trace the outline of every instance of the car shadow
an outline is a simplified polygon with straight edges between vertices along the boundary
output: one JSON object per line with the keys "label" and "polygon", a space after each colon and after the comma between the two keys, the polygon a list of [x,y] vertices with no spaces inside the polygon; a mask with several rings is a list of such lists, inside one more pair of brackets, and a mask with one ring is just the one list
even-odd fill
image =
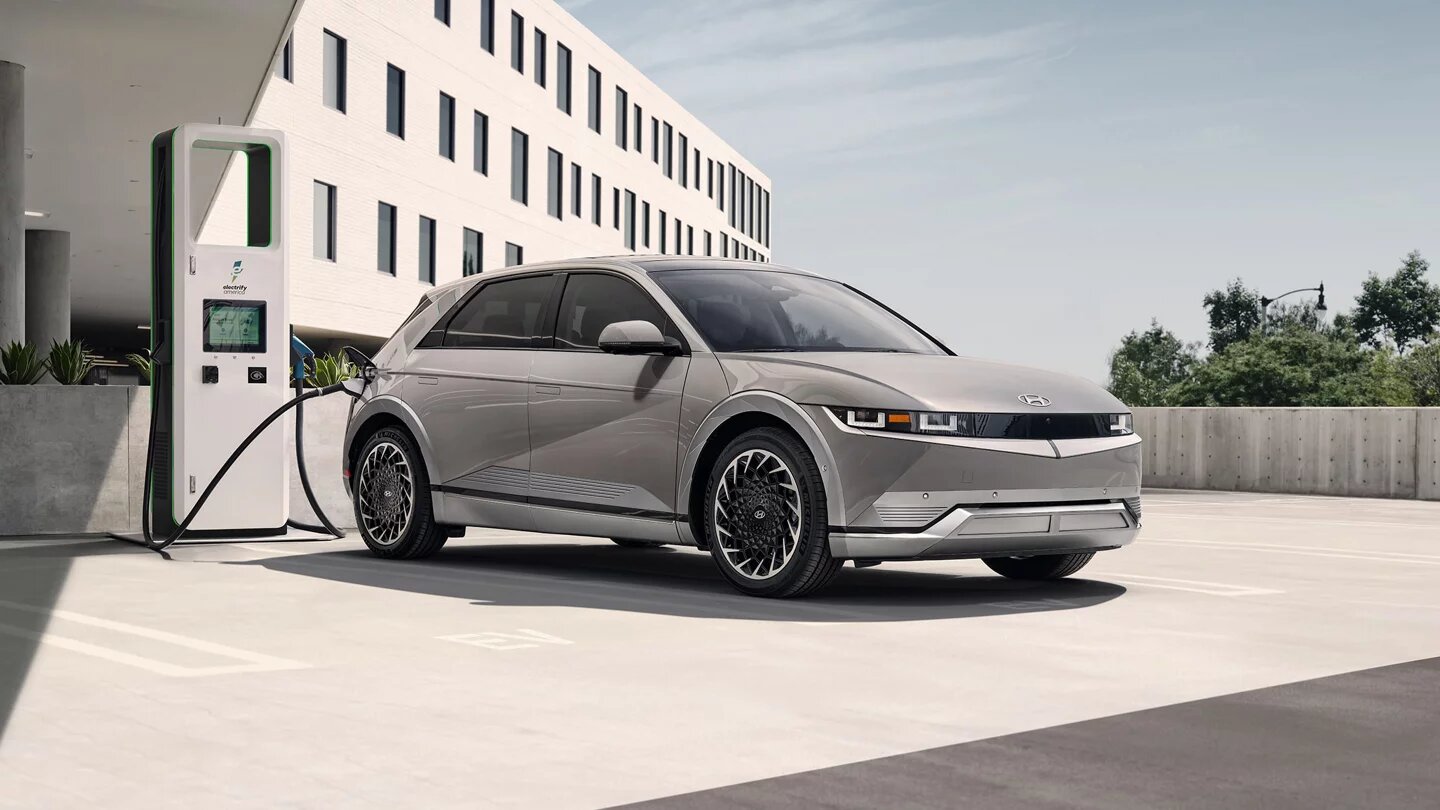
{"label": "car shadow", "polygon": [[856,570],[848,565],[818,596],[792,600],[757,599],[739,594],[724,581],[709,554],[688,548],[627,549],[600,543],[470,545],[451,547],[421,562],[380,560],[363,548],[281,556],[226,564],[258,566],[274,571],[356,585],[469,600],[477,605],[548,607],[559,606],[646,613],[681,617],[818,622],[924,621],[1075,609],[1102,604],[1127,592],[1122,585],[1083,579],[1031,583],[1004,579],[981,567],[967,575],[882,566]]}

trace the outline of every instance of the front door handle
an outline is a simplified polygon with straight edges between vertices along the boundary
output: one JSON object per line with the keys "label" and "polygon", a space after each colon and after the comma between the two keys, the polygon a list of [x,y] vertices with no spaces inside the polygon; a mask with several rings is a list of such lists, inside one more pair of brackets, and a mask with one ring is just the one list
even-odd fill
{"label": "front door handle", "polygon": [[439,380],[438,377],[426,376],[418,376],[416,381],[420,384],[425,385],[438,385]]}
{"label": "front door handle", "polygon": [[552,385],[536,384],[534,387],[536,393],[541,394],[559,395],[562,392],[560,386]]}

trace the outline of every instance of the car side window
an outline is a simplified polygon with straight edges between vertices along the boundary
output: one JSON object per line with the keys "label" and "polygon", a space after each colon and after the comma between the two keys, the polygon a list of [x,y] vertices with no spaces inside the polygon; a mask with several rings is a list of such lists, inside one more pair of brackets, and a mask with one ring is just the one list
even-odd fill
{"label": "car side window", "polygon": [[554,279],[552,275],[540,275],[487,283],[457,312],[447,328],[443,345],[449,347],[474,348],[528,348],[534,345],[544,330],[544,311]]}
{"label": "car side window", "polygon": [[601,331],[610,324],[625,321],[642,320],[655,324],[663,334],[674,336],[668,317],[647,294],[632,282],[618,276],[599,273],[579,273],[569,275],[561,301],[556,325],[555,346],[561,349],[597,349]]}

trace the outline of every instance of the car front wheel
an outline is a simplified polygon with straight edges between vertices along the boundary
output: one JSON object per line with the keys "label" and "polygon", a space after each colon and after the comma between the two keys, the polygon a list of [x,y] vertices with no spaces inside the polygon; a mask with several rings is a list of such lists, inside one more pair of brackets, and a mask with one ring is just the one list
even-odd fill
{"label": "car front wheel", "polygon": [[842,565],[829,554],[826,499],[820,472],[808,448],[794,435],[776,428],[758,428],[740,435],[725,448],[713,466],[706,491],[704,529],[712,555],[726,578],[739,591],[754,596],[784,598],[808,595],[828,583]]}
{"label": "car front wheel", "polygon": [[417,446],[408,433],[396,427],[386,427],[378,431],[367,440],[360,453],[352,488],[357,526],[366,545],[378,557],[393,559],[415,559],[432,555],[444,545],[448,534],[445,528],[435,522],[429,488],[428,476]]}

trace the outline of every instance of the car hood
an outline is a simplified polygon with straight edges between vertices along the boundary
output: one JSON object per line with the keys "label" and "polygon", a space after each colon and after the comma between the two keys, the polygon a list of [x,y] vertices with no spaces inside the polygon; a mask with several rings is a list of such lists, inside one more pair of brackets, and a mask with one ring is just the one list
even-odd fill
{"label": "car hood", "polygon": [[1021,401],[1021,396],[1038,395],[1051,403],[1043,411],[1054,413],[1104,413],[1129,412],[1129,408],[1097,384],[1079,377],[1021,366],[955,356],[865,352],[788,352],[784,353],[722,353],[717,355],[730,380],[732,391],[767,390],[803,404],[836,405],[900,410],[1017,413],[1042,410]]}

